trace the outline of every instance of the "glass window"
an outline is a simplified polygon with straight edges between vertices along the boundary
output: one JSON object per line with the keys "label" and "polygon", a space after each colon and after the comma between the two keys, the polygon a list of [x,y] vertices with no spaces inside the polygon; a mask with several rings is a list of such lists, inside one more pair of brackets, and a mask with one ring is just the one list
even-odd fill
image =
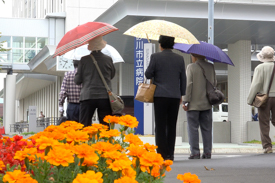
{"label": "glass window", "polygon": [[213,112],[219,112],[219,105],[214,105],[213,108]]}
{"label": "glass window", "polygon": [[34,50],[25,50],[25,64],[27,61],[27,63],[32,60],[32,58],[36,55],[36,51]]}
{"label": "glass window", "polygon": [[49,39],[45,38],[38,37],[37,39],[38,49],[42,49],[44,46],[48,44],[48,40]]}
{"label": "glass window", "polygon": [[0,44],[1,44],[3,48],[10,48],[11,46],[11,36],[2,36],[0,35],[1,36],[0,39]]}
{"label": "glass window", "polygon": [[21,64],[23,61],[23,50],[21,49],[12,49],[12,54],[13,62],[16,63],[20,62]]}
{"label": "glass window", "polygon": [[12,48],[23,48],[23,37],[13,37]]}
{"label": "glass window", "polygon": [[222,112],[228,112],[228,105],[222,105]]}
{"label": "glass window", "polygon": [[25,37],[25,48],[36,48],[36,38],[34,37]]}
{"label": "glass window", "polygon": [[5,52],[0,52],[0,63],[4,63],[3,62],[7,63],[11,63],[11,51],[3,51]]}

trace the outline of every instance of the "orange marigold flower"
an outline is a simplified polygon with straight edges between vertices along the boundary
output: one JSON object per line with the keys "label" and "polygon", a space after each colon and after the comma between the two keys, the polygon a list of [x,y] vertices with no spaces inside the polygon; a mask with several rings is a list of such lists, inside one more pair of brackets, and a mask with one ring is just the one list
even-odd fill
{"label": "orange marigold flower", "polygon": [[150,167],[156,165],[162,165],[163,163],[163,159],[161,155],[157,153],[153,152],[147,152],[143,154],[142,155],[140,158],[140,163],[141,165]]}
{"label": "orange marigold flower", "polygon": [[130,177],[128,178],[135,179],[136,177],[136,172],[131,166],[130,168],[126,168],[122,170],[122,175],[125,176]]}
{"label": "orange marigold flower", "polygon": [[76,130],[82,129],[84,126],[83,124],[73,121],[67,121],[65,122],[60,124],[61,127],[68,128]]}
{"label": "orange marigold flower", "polygon": [[151,175],[155,177],[159,177],[160,175],[160,166],[154,166],[151,172]]}
{"label": "orange marigold flower", "polygon": [[148,143],[147,143],[145,144],[144,145],[145,149],[150,152],[156,152],[155,148],[156,150],[158,146],[152,145]]}
{"label": "orange marigold flower", "polygon": [[81,164],[84,166],[94,166],[98,164],[99,157],[96,155],[95,157],[94,153],[92,156],[86,157],[84,158],[84,162]]}
{"label": "orange marigold flower", "polygon": [[14,159],[17,159],[21,161],[25,159],[26,157],[30,160],[33,161],[35,160],[35,156],[37,153],[37,148],[24,148],[24,150],[22,151],[17,151],[15,154]]}
{"label": "orange marigold flower", "polygon": [[82,174],[78,174],[76,178],[73,181],[73,183],[82,183],[86,182],[93,183],[103,183],[103,179],[102,178],[103,174],[100,172],[95,173],[94,171],[90,170],[86,171],[88,172]]}
{"label": "orange marigold flower", "polygon": [[56,140],[64,140],[66,138],[65,134],[59,131],[53,131],[52,134],[52,138]]}
{"label": "orange marigold flower", "polygon": [[127,154],[122,154],[121,152],[117,151],[112,151],[108,152],[104,152],[106,153],[102,154],[102,158],[103,157],[114,160],[126,160],[130,159],[125,155]]}
{"label": "orange marigold flower", "polygon": [[125,142],[129,142],[131,144],[138,145],[142,145],[143,143],[138,136],[131,133],[127,135],[126,135],[124,140]]}
{"label": "orange marigold flower", "polygon": [[102,130],[100,133],[100,138],[102,138],[106,137],[107,138],[116,137],[120,135],[120,132],[118,130],[114,129],[115,130],[108,130],[110,131]]}
{"label": "orange marigold flower", "polygon": [[48,126],[45,130],[44,128],[44,132],[53,132],[54,131],[59,127],[55,125],[52,125]]}
{"label": "orange marigold flower", "polygon": [[92,146],[95,150],[96,152],[97,150],[100,155],[103,152],[108,152],[117,150],[121,149],[121,146],[118,144],[116,144],[114,145],[108,142],[97,142],[96,144],[92,144]]}
{"label": "orange marigold flower", "polygon": [[93,126],[86,126],[88,127],[84,127],[82,131],[86,132],[90,135],[94,135],[97,134],[98,130],[99,129]]}
{"label": "orange marigold flower", "polygon": [[53,147],[55,148],[51,149],[45,158],[50,164],[57,166],[61,165],[64,166],[69,166],[69,163],[73,163],[74,161],[73,153],[69,150],[63,149],[64,148]]}
{"label": "orange marigold flower", "polygon": [[196,174],[192,174],[189,172],[187,173],[186,173],[182,175],[183,174],[178,174],[177,179],[178,179],[184,182],[185,183],[200,183],[201,181]]}
{"label": "orange marigold flower", "polygon": [[127,148],[129,151],[127,154],[127,155],[140,158],[146,151],[147,153],[146,148],[145,150],[143,146],[133,145],[135,144],[129,144],[131,145]]}
{"label": "orange marigold flower", "polygon": [[133,128],[137,127],[139,122],[137,121],[136,117],[134,117],[130,115],[124,115],[126,116],[121,116],[120,119],[119,125],[120,124],[127,127]]}
{"label": "orange marigold flower", "polygon": [[37,139],[36,140],[36,145],[38,145],[40,150],[43,150],[47,148],[45,147],[52,146],[53,146],[59,143],[58,141],[53,139],[54,138],[50,138],[43,136],[42,136]]}
{"label": "orange marigold flower", "polygon": [[120,119],[118,118],[120,117],[108,115],[104,117],[103,121],[107,123],[113,123],[118,124]]}
{"label": "orange marigold flower", "polygon": [[73,141],[78,142],[85,141],[89,140],[89,136],[87,132],[80,131],[76,131],[72,130],[71,131],[67,133],[66,138],[67,136],[67,141],[70,141],[68,142]]}
{"label": "orange marigold flower", "polygon": [[130,168],[132,163],[131,162],[129,159],[127,160],[116,160],[112,163],[110,164],[108,168],[112,169],[114,171],[118,171],[122,170],[126,168]]}
{"label": "orange marigold flower", "polygon": [[30,177],[26,177],[28,178],[21,179],[16,181],[16,183],[38,183],[38,181]]}
{"label": "orange marigold flower", "polygon": [[138,183],[136,180],[126,176],[123,177],[115,180],[114,179],[114,183]]}
{"label": "orange marigold flower", "polygon": [[34,140],[38,139],[43,136],[46,137],[51,138],[51,132],[47,132],[41,131],[42,132],[38,132],[38,133],[33,135],[28,138],[29,139]]}
{"label": "orange marigold flower", "polygon": [[0,160],[0,171],[4,169],[5,167],[5,166],[4,162]]}
{"label": "orange marigold flower", "polygon": [[109,129],[109,127],[105,125],[101,124],[94,123],[91,125],[99,130],[105,130]]}
{"label": "orange marigold flower", "polygon": [[6,172],[6,173],[3,178],[3,182],[6,182],[13,183],[17,182],[17,180],[25,179],[26,178],[30,178],[30,175],[25,172],[23,172],[20,170],[15,170],[12,172]]}
{"label": "orange marigold flower", "polygon": [[167,170],[168,172],[172,170],[171,169],[170,165],[174,164],[173,163],[173,161],[171,160],[165,160],[163,164],[166,168],[166,172]]}
{"label": "orange marigold flower", "polygon": [[84,144],[74,146],[73,151],[76,155],[77,153],[78,158],[85,158],[93,156],[94,157],[98,157],[97,154],[96,154],[94,149],[89,145],[84,143]]}

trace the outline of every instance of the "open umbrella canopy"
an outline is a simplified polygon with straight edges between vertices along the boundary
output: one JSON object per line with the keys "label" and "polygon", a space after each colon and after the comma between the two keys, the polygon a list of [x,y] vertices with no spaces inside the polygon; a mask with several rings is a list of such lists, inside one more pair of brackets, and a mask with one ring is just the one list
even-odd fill
{"label": "open umbrella canopy", "polygon": [[206,59],[214,62],[218,62],[228,64],[234,66],[233,62],[231,60],[228,55],[224,52],[218,47],[212,44],[201,41],[200,40],[200,44],[180,44],[176,43],[174,46],[174,49],[176,49],[182,52],[190,54],[190,53],[197,54],[201,55],[206,57]]}
{"label": "open umbrella canopy", "polygon": [[53,57],[60,56],[64,54],[69,51],[88,43],[88,41],[89,41],[99,36],[103,36],[111,32],[118,30],[119,29],[109,24],[101,22],[89,22],[84,24],[80,25],[73,29],[67,32],[63,37],[59,43],[53,56]]}
{"label": "open umbrella canopy", "polygon": [[145,21],[137,24],[132,27],[125,32],[123,33],[126,35],[133,36],[138,38],[142,38],[154,40],[158,40],[160,35],[175,37],[175,43],[195,44],[199,44],[199,42],[192,33],[191,34],[188,30],[181,26],[177,24],[168,21],[162,20],[148,20],[150,21]]}
{"label": "open umbrella canopy", "polygon": [[[79,47],[68,52],[63,55],[64,58],[72,60],[80,60],[82,56],[88,55],[92,52],[87,49],[88,45],[83,45]],[[106,45],[101,51],[102,53],[111,57],[113,61],[113,63],[117,63],[124,62],[124,60],[117,50],[112,46],[107,44]]]}

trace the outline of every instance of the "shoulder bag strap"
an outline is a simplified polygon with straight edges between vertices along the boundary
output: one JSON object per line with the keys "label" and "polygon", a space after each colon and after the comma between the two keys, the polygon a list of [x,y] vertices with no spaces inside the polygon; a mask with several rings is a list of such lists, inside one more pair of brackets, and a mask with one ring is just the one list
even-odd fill
{"label": "shoulder bag strap", "polygon": [[[196,64],[200,66],[203,72],[203,74],[206,80],[215,88],[216,86],[216,80],[215,73],[214,74],[214,85],[208,80],[205,74],[205,72],[203,68],[200,64],[196,62]],[[213,71],[215,72],[215,70]],[[214,67],[213,68],[214,70]]]}
{"label": "shoulder bag strap", "polygon": [[92,54],[90,54],[91,57],[95,65],[102,80],[102,82],[103,82],[108,93],[112,91],[110,89],[106,82],[105,78],[104,78],[100,69],[97,63],[97,62]]}
{"label": "shoulder bag strap", "polygon": [[271,76],[271,80],[270,81],[268,90],[267,94],[269,94],[270,89],[273,81],[275,69],[275,63],[274,61],[273,71]]}

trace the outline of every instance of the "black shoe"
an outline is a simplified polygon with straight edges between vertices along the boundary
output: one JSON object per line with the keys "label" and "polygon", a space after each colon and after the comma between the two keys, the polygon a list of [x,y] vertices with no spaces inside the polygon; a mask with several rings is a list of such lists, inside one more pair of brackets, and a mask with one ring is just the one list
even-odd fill
{"label": "black shoe", "polygon": [[198,154],[192,155],[192,153],[188,159],[200,159],[200,154]]}
{"label": "black shoe", "polygon": [[203,153],[202,155],[202,159],[211,159],[211,153]]}
{"label": "black shoe", "polygon": [[174,155],[170,155],[172,156],[168,155],[165,159],[166,160],[170,160],[174,161]]}

